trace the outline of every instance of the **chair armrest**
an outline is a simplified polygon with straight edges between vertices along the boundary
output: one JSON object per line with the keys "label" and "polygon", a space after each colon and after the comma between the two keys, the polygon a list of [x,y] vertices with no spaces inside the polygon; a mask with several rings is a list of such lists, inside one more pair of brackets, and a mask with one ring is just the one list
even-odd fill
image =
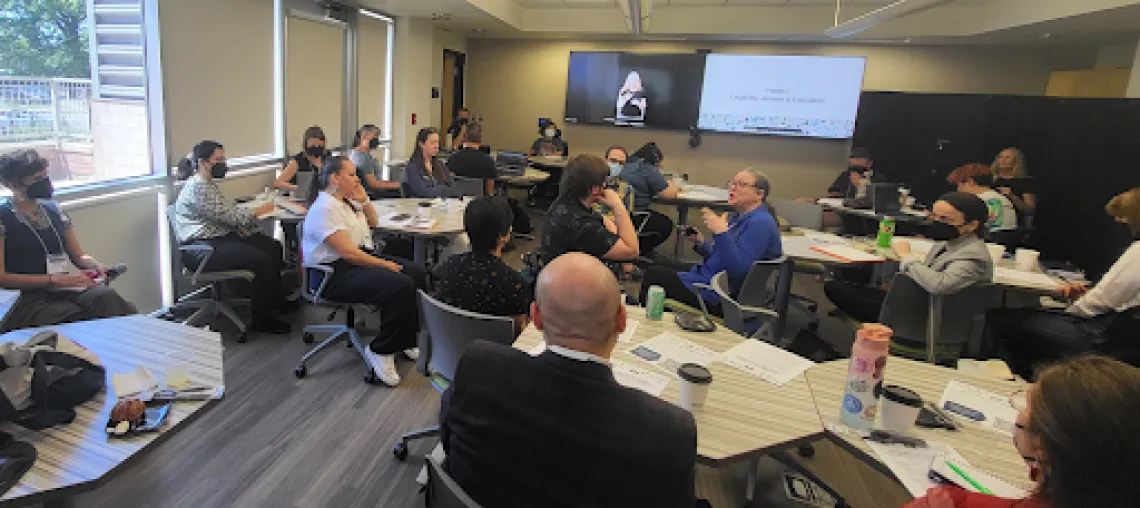
{"label": "chair armrest", "polygon": [[[332,275],[335,271],[333,267],[325,265],[312,263],[303,263],[302,268],[304,270],[312,269],[320,271],[325,274],[320,284],[317,289],[313,294],[314,298],[318,300],[324,300],[323,293]],[[309,288],[302,288],[302,291],[307,291]],[[307,276],[303,278],[307,280]]]}
{"label": "chair armrest", "polygon": [[704,301],[700,297],[699,292],[694,290],[701,289],[710,290],[715,292],[721,297],[722,301],[731,302],[733,306],[737,308],[742,314],[753,315],[767,315],[773,317],[779,317],[779,313],[768,308],[743,305],[736,303],[730,296],[725,294],[717,288],[709,284],[699,283],[693,283],[694,292],[704,308]]}
{"label": "chair armrest", "polygon": [[187,244],[178,246],[179,251],[186,253],[195,252],[204,254],[197,267],[191,276],[191,284],[196,285],[198,277],[201,276],[210,258],[214,252],[213,246],[200,244]]}

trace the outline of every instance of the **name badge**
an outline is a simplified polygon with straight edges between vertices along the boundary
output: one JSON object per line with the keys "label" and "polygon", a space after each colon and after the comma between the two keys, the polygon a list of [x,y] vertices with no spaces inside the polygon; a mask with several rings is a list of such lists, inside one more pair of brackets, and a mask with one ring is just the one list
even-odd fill
{"label": "name badge", "polygon": [[70,260],[66,254],[47,254],[46,261],[47,272],[49,275],[60,274],[65,274],[70,272]]}

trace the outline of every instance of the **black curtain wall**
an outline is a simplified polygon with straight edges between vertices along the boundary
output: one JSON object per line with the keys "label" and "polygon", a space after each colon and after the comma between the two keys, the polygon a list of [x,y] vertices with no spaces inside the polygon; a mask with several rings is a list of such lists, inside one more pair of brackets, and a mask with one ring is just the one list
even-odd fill
{"label": "black curtain wall", "polygon": [[1043,259],[1072,261],[1092,275],[1099,276],[1113,263],[1125,246],[1118,227],[1104,211],[1104,204],[1116,194],[1140,185],[1140,163],[1136,162],[1140,136],[1140,99],[1073,99],[1023,96],[865,92],[862,96],[853,142],[872,151],[876,169],[889,175],[892,180],[908,184],[920,201],[928,203],[950,188],[944,178],[957,166],[971,162],[990,164],[1001,149],[1012,146],[1021,149],[1027,157],[1027,169],[1038,190],[1038,207],[1034,222]]}

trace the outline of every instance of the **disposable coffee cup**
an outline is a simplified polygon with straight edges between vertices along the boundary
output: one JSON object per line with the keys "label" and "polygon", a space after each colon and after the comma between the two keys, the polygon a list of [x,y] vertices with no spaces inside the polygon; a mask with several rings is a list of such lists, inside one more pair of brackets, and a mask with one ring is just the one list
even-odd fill
{"label": "disposable coffee cup", "polygon": [[1017,269],[1023,271],[1034,271],[1037,267],[1039,255],[1038,251],[1030,249],[1022,249],[1020,248],[1015,251],[1015,261]]}
{"label": "disposable coffee cup", "polygon": [[986,246],[992,260],[995,264],[1001,261],[1003,258],[1005,250],[1005,246],[999,244],[987,243],[986,242]]}
{"label": "disposable coffee cup", "polygon": [[426,219],[430,217],[431,209],[431,202],[420,202],[418,205],[418,216],[422,219]]}
{"label": "disposable coffee cup", "polygon": [[918,394],[906,388],[895,385],[888,385],[883,388],[880,407],[882,429],[904,434],[909,432],[913,427],[922,407],[922,399]]}
{"label": "disposable coffee cup", "polygon": [[712,380],[711,372],[706,368],[696,363],[685,363],[679,367],[677,373],[680,380],[679,398],[681,407],[689,411],[702,406],[707,398],[708,390]]}

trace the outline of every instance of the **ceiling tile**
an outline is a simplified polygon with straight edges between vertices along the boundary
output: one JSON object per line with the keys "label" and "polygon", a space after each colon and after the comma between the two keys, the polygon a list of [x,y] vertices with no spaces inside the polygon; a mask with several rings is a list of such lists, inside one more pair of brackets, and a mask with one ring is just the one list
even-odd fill
{"label": "ceiling tile", "polygon": [[691,6],[724,6],[727,0],[670,0],[669,5],[670,7]]}
{"label": "ceiling tile", "polygon": [[777,6],[786,4],[789,0],[727,0],[726,6]]}
{"label": "ceiling tile", "polygon": [[523,8],[539,8],[562,7],[564,6],[562,0],[516,0]]}

